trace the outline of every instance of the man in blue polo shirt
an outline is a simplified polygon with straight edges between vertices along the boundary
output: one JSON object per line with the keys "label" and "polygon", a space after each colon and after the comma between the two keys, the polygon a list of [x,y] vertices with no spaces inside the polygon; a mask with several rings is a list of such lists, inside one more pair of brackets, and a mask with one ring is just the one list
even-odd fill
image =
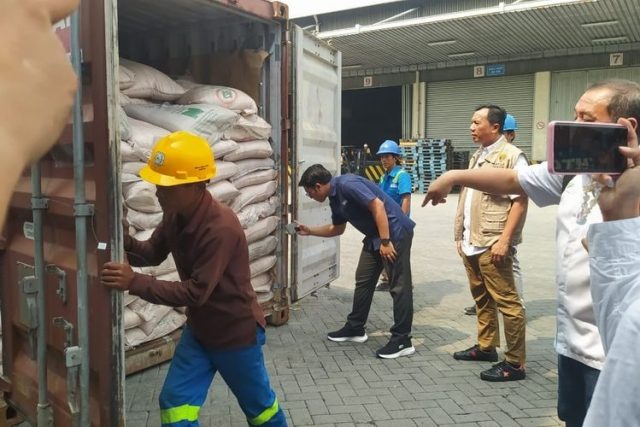
{"label": "man in blue polo shirt", "polygon": [[328,339],[335,342],[365,342],[368,338],[365,327],[373,297],[377,280],[382,270],[386,268],[389,272],[390,284],[390,292],[393,300],[394,324],[390,330],[392,335],[390,341],[376,352],[377,357],[390,359],[412,354],[416,351],[412,345],[410,336],[413,317],[413,295],[410,260],[411,247],[415,223],[404,213],[399,205],[375,184],[365,178],[351,174],[335,177],[322,165],[316,164],[308,168],[301,177],[299,184],[314,201],[323,202],[329,197],[333,223],[314,227],[298,224],[298,234],[325,237],[332,237],[344,234],[347,221],[365,235],[357,270],[352,312],[348,315],[346,324],[340,330],[328,333]]}

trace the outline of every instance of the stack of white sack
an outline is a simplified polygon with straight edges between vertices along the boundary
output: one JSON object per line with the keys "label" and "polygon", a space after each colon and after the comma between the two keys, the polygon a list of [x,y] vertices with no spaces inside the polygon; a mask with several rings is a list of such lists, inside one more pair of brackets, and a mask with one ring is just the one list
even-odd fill
{"label": "stack of white sack", "polygon": [[[206,138],[212,148],[216,162],[216,174],[206,188],[215,199],[231,207],[236,213],[245,232],[262,226],[264,235],[258,240],[249,242],[252,284],[262,302],[272,299],[271,289],[275,275],[273,271],[277,241],[274,235],[275,227],[268,229],[274,221],[261,221],[271,217],[278,223],[276,215],[279,201],[275,194],[277,187],[277,173],[270,142],[271,126],[257,114],[258,108],[254,100],[242,91],[222,86],[203,85],[186,80],[174,81],[163,73],[149,66],[121,59],[120,70],[120,84],[124,121],[121,125],[122,142],[121,147],[123,194],[128,213],[127,218],[137,239],[144,240],[163,218],[155,193],[155,186],[140,180],[139,171],[147,162],[156,141],[174,131],[186,130]],[[155,276],[166,273],[166,267],[176,267],[171,263],[164,268],[140,270]],[[135,325],[137,338],[126,343],[139,342],[141,328]]]}
{"label": "stack of white sack", "polygon": [[186,317],[183,313],[168,306],[156,305],[147,302],[126,292],[125,297],[124,319],[125,327],[125,348],[131,348],[152,340],[165,336],[171,333],[182,326],[186,321]]}

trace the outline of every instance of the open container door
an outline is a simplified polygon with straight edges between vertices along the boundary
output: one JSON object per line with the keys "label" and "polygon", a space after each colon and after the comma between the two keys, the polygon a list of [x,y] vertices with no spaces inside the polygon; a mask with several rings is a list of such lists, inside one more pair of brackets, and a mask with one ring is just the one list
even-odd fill
{"label": "open container door", "polygon": [[[109,122],[115,113],[114,76],[118,48],[113,43],[113,1],[83,1],[78,13],[71,18],[57,24],[54,29],[65,45],[81,81],[73,114],[73,125],[67,126],[56,146],[26,173],[18,183],[11,201],[4,231],[6,245],[0,257],[2,276],[0,295],[2,303],[4,370],[0,383],[4,399],[31,424],[40,426],[122,426],[124,422],[124,383],[122,337],[122,294],[108,290],[100,284],[98,274],[101,265],[108,260],[121,258],[120,200],[113,196],[119,194],[119,183],[112,172],[119,144],[118,127],[110,127]],[[43,118],[34,117],[34,127]]]}
{"label": "open container door", "polygon": [[[303,172],[310,166],[317,163],[323,164],[334,176],[340,174],[341,102],[341,53],[326,43],[305,32],[299,26],[292,26],[293,53],[292,62],[293,102],[292,181],[292,194],[293,218],[304,224],[311,225],[325,224],[331,222],[331,214],[328,200],[321,204],[307,197],[303,188],[296,186]],[[291,299],[295,301],[335,280],[339,275],[339,238],[300,237],[296,235],[292,237],[292,274]]]}

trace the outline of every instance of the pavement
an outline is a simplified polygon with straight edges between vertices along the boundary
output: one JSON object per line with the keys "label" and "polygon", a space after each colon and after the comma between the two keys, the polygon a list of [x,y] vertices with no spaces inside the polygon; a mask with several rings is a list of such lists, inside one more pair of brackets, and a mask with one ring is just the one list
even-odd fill
{"label": "pavement", "polygon": [[[329,342],[325,334],[342,326],[351,308],[355,267],[360,252],[362,236],[350,225],[341,239],[341,265],[340,278],[326,287],[292,305],[290,321],[284,326],[268,328],[264,353],[271,381],[290,426],[389,426],[398,427],[421,426],[562,426],[556,415],[557,374],[554,348],[556,293],[554,283],[555,259],[555,207],[539,208],[531,204],[524,232],[524,241],[518,248],[523,271],[527,322],[527,379],[510,383],[488,383],[479,379],[479,372],[490,367],[491,363],[454,361],[452,352],[472,346],[476,341],[475,316],[464,315],[461,310],[472,303],[462,262],[456,253],[452,235],[457,196],[453,195],[445,206],[420,208],[421,194],[413,197],[411,216],[417,223],[412,251],[412,268],[414,287],[414,308],[413,341],[417,353],[393,360],[376,359],[375,350],[387,342],[392,321],[391,299],[388,293],[376,292],[367,328],[370,339],[365,344]],[[159,426],[158,396],[168,367],[167,363],[128,377],[126,385],[128,427]],[[247,422],[234,397],[218,375],[200,413],[200,426],[246,426]]]}

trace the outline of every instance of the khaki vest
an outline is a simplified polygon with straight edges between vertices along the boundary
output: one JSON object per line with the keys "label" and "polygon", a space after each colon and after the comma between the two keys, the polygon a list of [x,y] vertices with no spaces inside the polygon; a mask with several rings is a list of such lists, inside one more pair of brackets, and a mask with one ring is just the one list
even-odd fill
{"label": "khaki vest", "polygon": [[[479,247],[489,247],[498,241],[505,227],[512,203],[511,199],[505,195],[496,195],[475,191],[472,196],[470,226],[470,244]],[[524,153],[509,142],[502,136],[496,143],[496,147],[487,156],[479,168],[506,168],[513,169],[519,156]],[[464,219],[464,210],[467,188],[463,188],[460,194],[454,226],[454,236],[456,241],[463,241]],[[522,241],[521,234],[524,223],[524,219],[514,232],[511,244],[515,246]],[[469,164],[469,169],[474,169],[482,150],[478,149],[471,158]]]}

